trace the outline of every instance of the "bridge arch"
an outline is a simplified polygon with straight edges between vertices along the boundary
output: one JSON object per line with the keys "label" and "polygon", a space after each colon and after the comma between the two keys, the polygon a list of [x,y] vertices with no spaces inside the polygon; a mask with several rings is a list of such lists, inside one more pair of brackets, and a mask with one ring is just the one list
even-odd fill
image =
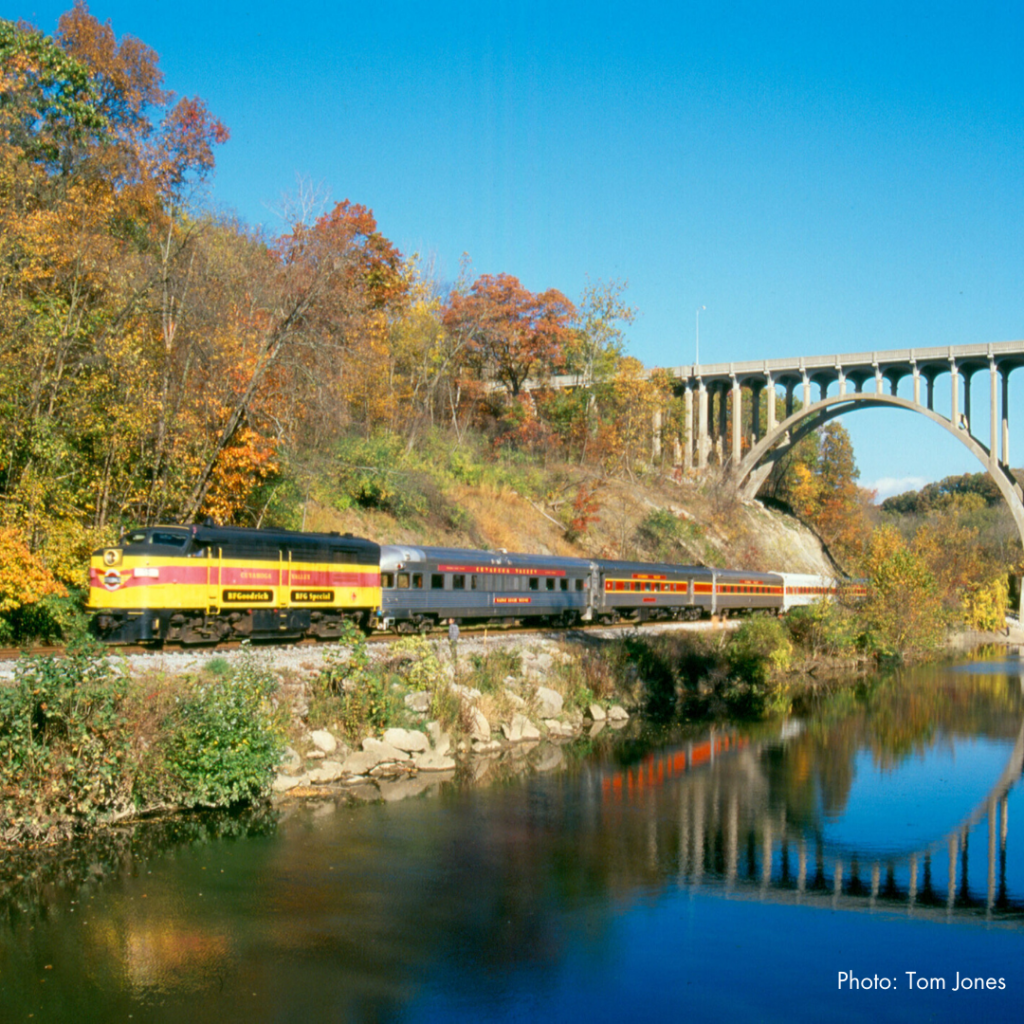
{"label": "bridge arch", "polygon": [[956,438],[977,458],[999,489],[1009,507],[1023,545],[1024,538],[1024,492],[1007,467],[1000,464],[991,450],[970,434],[969,430],[955,425],[951,420],[917,402],[889,394],[860,392],[831,397],[805,406],[767,432],[737,464],[733,474],[733,485],[741,497],[754,498],[776,462],[808,434],[839,416],[869,408],[896,408],[926,416]]}

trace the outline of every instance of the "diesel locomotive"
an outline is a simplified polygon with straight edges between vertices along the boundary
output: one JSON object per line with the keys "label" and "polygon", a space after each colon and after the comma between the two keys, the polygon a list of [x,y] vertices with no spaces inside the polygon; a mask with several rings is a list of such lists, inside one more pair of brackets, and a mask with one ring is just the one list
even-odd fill
{"label": "diesel locomotive", "polygon": [[96,635],[110,643],[149,642],[211,644],[230,639],[295,639],[306,636],[330,639],[339,636],[347,620],[366,631],[424,632],[449,621],[509,625],[529,622],[570,626],[580,623],[688,619],[760,610],[781,613],[796,605],[839,596],[841,584],[824,577],[652,563],[407,545],[380,545],[355,536],[224,527],[209,523],[201,525],[152,527],[128,532],[118,545],[97,550],[91,559],[89,603]]}
{"label": "diesel locomotive", "polygon": [[98,638],[115,643],[161,641],[207,645],[228,639],[294,639],[307,635],[328,639],[340,635],[345,619],[367,630],[380,604],[380,545],[351,535],[317,534],[202,525],[160,526],[130,531],[118,545],[94,551],[90,564],[89,609],[94,612],[93,627]]}

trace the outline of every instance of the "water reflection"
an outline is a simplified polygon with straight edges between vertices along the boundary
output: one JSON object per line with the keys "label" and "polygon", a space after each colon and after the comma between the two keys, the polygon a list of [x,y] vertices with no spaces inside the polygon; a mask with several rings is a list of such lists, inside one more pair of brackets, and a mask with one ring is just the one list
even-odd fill
{"label": "water reflection", "polygon": [[[555,776],[537,776],[482,790],[447,787],[438,798],[361,807],[333,801],[292,808],[279,819],[221,826],[219,819],[138,829],[103,851],[79,846],[75,864],[22,884],[0,928],[0,1006],[12,1016],[101,1021],[135,1012],[151,1020],[393,1020],[432,1006],[441,1017],[548,999],[551,1006],[574,1006],[562,975],[582,963],[604,1016],[627,1009],[632,988],[616,974],[627,932],[632,954],[657,959],[661,947],[684,948],[676,922],[645,930],[638,925],[680,897],[715,900],[688,955],[711,978],[718,951],[734,956],[736,926],[784,946],[797,908],[832,907],[830,934],[849,937],[865,913],[892,912],[921,926],[944,921],[943,943],[969,959],[983,947],[954,940],[949,928],[971,924],[970,934],[1024,934],[1024,843],[1011,829],[1024,748],[1020,676],[986,666],[965,673],[932,669],[872,683],[862,693],[829,700],[797,719],[758,728],[634,735]],[[907,940],[884,916],[873,918],[872,949],[900,948]],[[752,984],[767,990],[779,965],[762,949]]]}

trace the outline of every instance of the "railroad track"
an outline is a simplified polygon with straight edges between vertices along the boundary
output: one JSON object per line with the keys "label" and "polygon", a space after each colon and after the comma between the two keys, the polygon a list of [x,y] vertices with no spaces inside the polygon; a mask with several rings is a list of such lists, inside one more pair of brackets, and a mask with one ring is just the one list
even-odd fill
{"label": "railroad track", "polygon": [[[623,632],[642,627],[646,630],[657,630],[665,627],[684,630],[715,628],[715,620],[701,620],[696,622],[659,621],[644,623],[623,621],[613,624],[588,623],[568,628],[528,626],[467,626],[460,629],[460,640],[499,638],[505,636],[527,637],[531,635],[546,636],[553,634],[566,635],[607,632]],[[107,648],[110,653],[124,656],[201,653],[214,654],[229,653],[243,648],[244,641],[227,641],[218,643],[198,644],[112,645]],[[282,643],[271,640],[251,642],[253,649],[263,651],[292,651],[304,648],[325,649],[338,645],[336,639],[305,638]],[[0,648],[0,663],[17,661],[21,656],[46,656],[59,658],[67,656],[63,645],[37,645],[17,648]],[[366,637],[369,644],[389,644],[414,634],[375,633]],[[443,640],[447,637],[443,630],[438,629],[422,634],[426,639]]]}

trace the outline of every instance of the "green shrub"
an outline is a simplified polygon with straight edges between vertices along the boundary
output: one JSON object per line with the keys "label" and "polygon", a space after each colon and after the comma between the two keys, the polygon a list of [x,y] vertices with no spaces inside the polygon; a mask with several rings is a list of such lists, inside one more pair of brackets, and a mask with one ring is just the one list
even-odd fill
{"label": "green shrub", "polygon": [[13,611],[0,616],[0,644],[28,644],[34,642],[56,643],[77,643],[88,637],[89,614],[84,610],[85,590],[72,590],[65,596],[48,595],[37,602],[21,606]]}
{"label": "green shrub", "polygon": [[127,678],[120,668],[113,667],[96,645],[84,644],[71,648],[66,658],[25,657],[16,664],[14,687],[0,687],[0,832],[15,837],[44,834],[51,826],[77,822],[92,824],[107,810],[129,801],[132,774],[131,739],[125,713]]}
{"label": "green shrub", "polygon": [[423,636],[406,636],[391,644],[390,649],[389,667],[399,675],[406,688],[411,691],[425,691],[437,684],[442,675],[442,669],[434,645]]}
{"label": "green shrub", "polygon": [[857,613],[832,601],[823,601],[812,605],[793,608],[786,616],[784,622],[786,629],[794,643],[815,654],[836,657],[850,656],[863,644],[863,628]]}
{"label": "green shrub", "polygon": [[793,648],[784,626],[777,618],[765,616],[755,616],[744,623],[733,635],[727,649],[728,662],[742,678],[750,682],[764,683],[772,676],[787,670],[791,663]]}
{"label": "green shrub", "polygon": [[272,701],[278,682],[268,668],[248,649],[229,675],[210,681],[194,681],[178,696],[166,727],[161,774],[156,778],[163,797],[183,806],[223,807],[256,800],[266,794],[273,779],[283,740],[283,732]]}
{"label": "green shrub", "polygon": [[339,645],[329,650],[325,658],[325,666],[313,682],[308,719],[311,725],[324,726],[337,722],[350,739],[387,728],[400,718],[404,705],[394,687],[396,679],[386,666],[371,666],[365,636],[352,623],[346,623]]}

